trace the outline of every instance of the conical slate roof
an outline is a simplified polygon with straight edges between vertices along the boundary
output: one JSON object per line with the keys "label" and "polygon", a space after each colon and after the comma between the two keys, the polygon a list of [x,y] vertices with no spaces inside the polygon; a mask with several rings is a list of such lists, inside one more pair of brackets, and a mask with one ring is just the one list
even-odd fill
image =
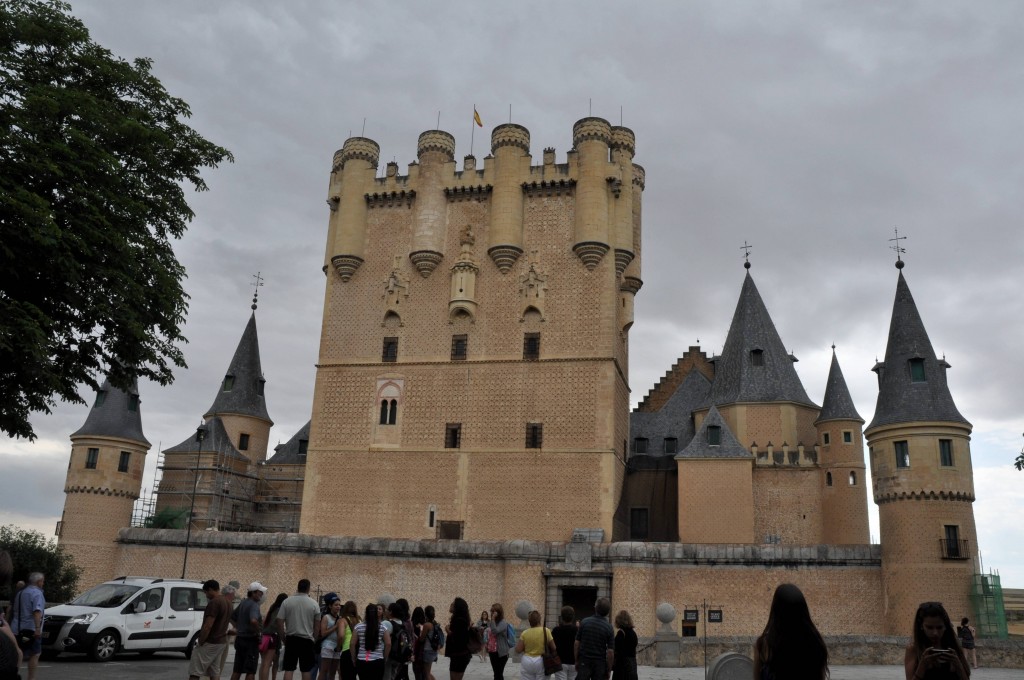
{"label": "conical slate roof", "polygon": [[[814,406],[807,395],[793,365],[795,358],[787,352],[749,272],[747,272],[722,354],[715,361],[715,375],[707,405],[720,405],[741,402],[761,402],[790,401]],[[759,352],[759,365],[755,365],[755,351]]]}
{"label": "conical slate roof", "polygon": [[[898,279],[884,362],[874,368],[879,374],[879,390],[874,417],[867,429],[897,423],[931,421],[970,424],[957,410],[948,388],[946,374],[949,364],[937,358],[909,288],[901,270]],[[912,380],[911,360],[923,360],[924,379]]]}
{"label": "conical slate roof", "polygon": [[863,424],[864,420],[859,415],[855,407],[835,352],[833,347],[832,359],[821,410],[816,423],[831,420],[855,420]]}
{"label": "conical slate roof", "polygon": [[219,417],[212,417],[203,424],[206,433],[201,443],[197,441],[195,431],[187,439],[176,445],[164,450],[164,454],[171,453],[220,453],[233,458],[248,460],[249,459],[237,450]]}
{"label": "conical slate roof", "polygon": [[231,377],[230,389],[224,389],[228,386],[226,380],[222,380],[215,400],[204,416],[231,414],[246,415],[270,421],[262,386],[264,381],[261,366],[255,315],[253,312],[248,322],[224,377]]}
{"label": "conical slate roof", "polygon": [[[694,458],[752,458],[751,452],[741,445],[731,431],[720,414],[716,407],[712,406],[704,419],[700,428],[689,444],[676,457],[677,459]],[[708,444],[708,426],[716,426],[720,428],[718,445]]]}
{"label": "conical slate roof", "polygon": [[306,460],[306,455],[300,455],[300,441],[306,441],[308,446],[311,421],[307,421],[307,423],[289,439],[286,443],[276,446],[274,455],[267,462],[267,464],[305,464]]}
{"label": "conical slate roof", "polygon": [[113,387],[106,378],[101,386],[96,399],[83,426],[71,434],[72,438],[80,436],[98,436],[115,437],[139,442],[148,447],[150,443],[143,434],[141,419],[141,410],[137,382],[133,381],[132,386],[128,392]]}

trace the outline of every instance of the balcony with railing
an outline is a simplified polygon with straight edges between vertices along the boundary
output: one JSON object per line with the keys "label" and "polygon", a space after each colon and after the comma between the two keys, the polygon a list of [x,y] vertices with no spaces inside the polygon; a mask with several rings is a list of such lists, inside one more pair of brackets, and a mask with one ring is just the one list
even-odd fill
{"label": "balcony with railing", "polygon": [[950,540],[948,539],[939,539],[942,559],[955,560],[967,560],[971,557],[970,552],[969,541],[965,539]]}

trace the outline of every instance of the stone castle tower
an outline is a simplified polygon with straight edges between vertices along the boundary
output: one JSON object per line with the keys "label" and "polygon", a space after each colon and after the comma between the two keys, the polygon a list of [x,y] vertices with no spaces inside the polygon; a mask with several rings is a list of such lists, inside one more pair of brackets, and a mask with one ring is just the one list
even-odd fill
{"label": "stone castle tower", "polygon": [[81,582],[89,584],[110,578],[116,562],[118,549],[115,543],[119,529],[131,524],[133,504],[140,495],[146,455],[151,445],[143,435],[139,394],[135,385],[128,391],[116,389],[106,379],[102,384],[83,426],[71,435],[72,448],[65,486],[65,504],[58,534],[60,543],[74,556],[76,564],[83,569]]}
{"label": "stone castle tower", "polygon": [[972,611],[969,595],[972,575],[977,572],[977,537],[972,505],[975,499],[970,444],[971,424],[958,412],[947,385],[945,358],[937,358],[898,260],[899,272],[885,358],[872,369],[878,374],[879,391],[874,418],[864,432],[869,448],[875,502],[879,508],[886,621],[889,634],[903,634],[920,601],[940,600],[951,614]]}
{"label": "stone castle tower", "polygon": [[[640,208],[645,172],[633,163],[634,133],[596,117],[577,121],[566,163],[555,163],[555,149],[545,149],[542,164],[532,164],[529,130],[514,124],[496,126],[482,170],[471,155],[457,171],[453,136],[440,130],[423,132],[406,176],[391,162],[382,177],[375,177],[380,147],[367,138],[350,138],[335,155],[328,196],[331,208],[325,262],[327,281],[301,523],[302,533],[406,538],[525,539],[567,540],[572,527],[600,528],[610,540],[622,481],[628,429],[628,332],[633,320],[633,298],[640,287]],[[561,480],[569,473],[584,492],[565,497]],[[338,485],[343,479],[349,504],[339,513]],[[349,491],[364,491],[375,503],[359,503]]]}

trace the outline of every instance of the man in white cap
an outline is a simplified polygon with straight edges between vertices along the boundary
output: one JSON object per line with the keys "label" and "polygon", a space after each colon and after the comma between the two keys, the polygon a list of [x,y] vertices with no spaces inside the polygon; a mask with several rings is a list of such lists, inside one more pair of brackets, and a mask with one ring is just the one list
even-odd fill
{"label": "man in white cap", "polygon": [[268,589],[259,582],[254,580],[247,589],[247,597],[239,605],[233,615],[236,632],[236,637],[234,645],[236,650],[231,680],[239,680],[244,673],[247,680],[255,680],[259,661],[259,644],[262,632],[262,618],[260,610],[260,602]]}

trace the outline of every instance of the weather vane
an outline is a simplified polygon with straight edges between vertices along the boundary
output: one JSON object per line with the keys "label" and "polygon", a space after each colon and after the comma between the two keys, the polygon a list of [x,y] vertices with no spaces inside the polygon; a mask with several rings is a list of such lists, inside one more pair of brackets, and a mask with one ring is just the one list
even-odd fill
{"label": "weather vane", "polygon": [[744,266],[746,269],[750,269],[749,256],[749,252],[753,246],[747,243],[745,239],[744,245],[740,247],[744,252]]}
{"label": "weather vane", "polygon": [[897,254],[897,258],[896,269],[903,269],[904,264],[901,258],[901,254],[906,252],[905,248],[900,246],[900,240],[906,240],[907,237],[900,237],[898,233],[898,228],[894,228],[895,238],[888,240],[891,242],[895,242],[895,245],[889,247]]}
{"label": "weather vane", "polygon": [[257,272],[257,274],[252,276],[253,281],[254,293],[252,301],[251,309],[255,311],[257,309],[258,289],[264,285],[263,280],[261,276],[261,272]]}

